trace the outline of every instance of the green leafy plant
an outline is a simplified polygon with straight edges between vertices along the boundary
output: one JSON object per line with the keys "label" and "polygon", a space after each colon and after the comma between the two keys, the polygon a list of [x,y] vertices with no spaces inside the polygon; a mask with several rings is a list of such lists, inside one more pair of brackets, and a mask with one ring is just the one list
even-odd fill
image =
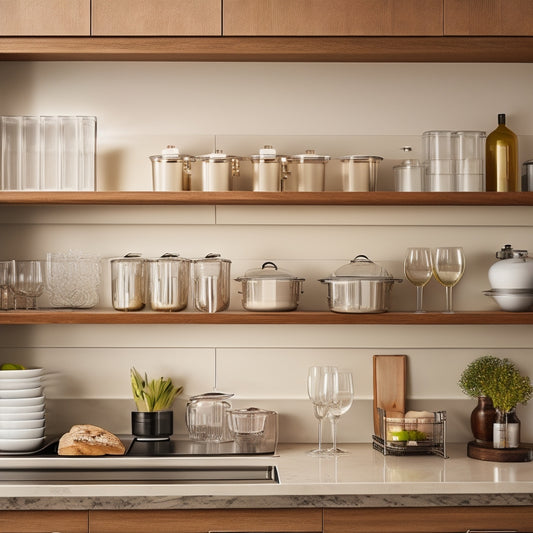
{"label": "green leafy plant", "polygon": [[484,356],[472,362],[461,375],[459,385],[465,394],[473,397],[484,396],[490,397],[495,408],[505,412],[508,412],[519,404],[525,404],[533,395],[533,389],[529,377],[521,375],[515,364],[507,358],[502,359],[492,356]]}
{"label": "green leafy plant", "polygon": [[164,410],[170,409],[176,397],[182,393],[184,387],[175,387],[170,378],[166,379],[162,378],[149,380],[146,373],[142,376],[133,366],[130,370],[130,374],[133,397],[138,411],[148,412]]}

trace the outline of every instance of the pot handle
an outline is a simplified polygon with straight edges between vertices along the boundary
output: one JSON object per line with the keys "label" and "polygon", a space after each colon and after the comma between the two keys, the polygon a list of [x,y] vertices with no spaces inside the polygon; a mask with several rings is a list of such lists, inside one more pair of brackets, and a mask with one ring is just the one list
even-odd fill
{"label": "pot handle", "polygon": [[273,266],[276,271],[278,268],[275,263],[271,262],[272,261],[268,261],[264,263],[263,264],[261,268],[263,269],[267,266]]}
{"label": "pot handle", "polygon": [[356,261],[363,262],[372,262],[367,256],[363,254],[360,254],[356,256],[351,262],[358,262]]}

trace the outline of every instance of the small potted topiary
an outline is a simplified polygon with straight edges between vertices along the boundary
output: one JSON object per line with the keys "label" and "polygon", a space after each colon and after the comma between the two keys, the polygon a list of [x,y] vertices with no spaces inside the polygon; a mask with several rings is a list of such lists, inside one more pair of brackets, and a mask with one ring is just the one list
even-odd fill
{"label": "small potted topiary", "polygon": [[131,419],[132,423],[132,433],[139,440],[168,440],[173,432],[173,415],[172,406],[175,398],[182,393],[183,387],[175,387],[170,378],[162,378],[149,380],[146,373],[142,376],[135,368],[131,368],[130,374],[133,397],[138,411],[132,411]]}

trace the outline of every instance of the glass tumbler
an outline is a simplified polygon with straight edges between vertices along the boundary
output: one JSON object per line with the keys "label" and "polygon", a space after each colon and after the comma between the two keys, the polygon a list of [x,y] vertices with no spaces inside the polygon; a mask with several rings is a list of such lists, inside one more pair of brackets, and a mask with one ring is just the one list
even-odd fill
{"label": "glass tumbler", "polygon": [[174,254],[165,254],[160,258],[149,261],[150,299],[151,308],[155,311],[179,311],[185,308],[188,302],[190,267],[190,260],[181,258]]}
{"label": "glass tumbler", "polygon": [[220,258],[220,254],[208,254],[205,258],[194,261],[193,273],[194,281],[194,304],[196,309],[202,312],[213,313],[226,310],[229,306],[230,300],[230,280],[231,260]]}
{"label": "glass tumbler", "polygon": [[111,260],[112,290],[112,301],[114,309],[121,311],[135,311],[143,309],[145,302],[145,260],[141,258],[139,254],[128,254],[127,256]]}

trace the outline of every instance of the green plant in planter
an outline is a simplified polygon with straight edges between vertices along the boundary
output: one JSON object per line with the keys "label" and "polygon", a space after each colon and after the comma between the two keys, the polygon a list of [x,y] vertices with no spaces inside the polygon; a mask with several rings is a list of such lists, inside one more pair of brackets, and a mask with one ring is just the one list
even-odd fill
{"label": "green plant in planter", "polygon": [[467,395],[474,398],[488,396],[487,389],[495,374],[498,368],[502,363],[502,359],[489,355],[478,358],[470,363],[462,373],[458,383],[463,392]]}
{"label": "green plant in planter", "polygon": [[144,378],[135,368],[131,368],[130,373],[133,396],[138,411],[145,412],[151,412],[171,409],[175,398],[182,393],[184,387],[175,387],[170,378],[165,379],[162,377],[157,380],[155,379],[149,380],[145,372]]}

